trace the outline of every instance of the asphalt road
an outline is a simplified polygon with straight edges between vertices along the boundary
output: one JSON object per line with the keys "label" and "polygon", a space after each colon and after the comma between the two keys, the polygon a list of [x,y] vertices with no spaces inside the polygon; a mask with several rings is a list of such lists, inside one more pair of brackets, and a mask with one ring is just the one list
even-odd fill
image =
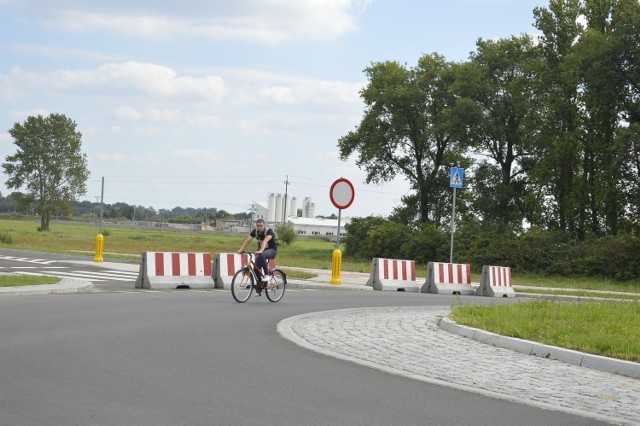
{"label": "asphalt road", "polygon": [[[308,351],[282,338],[276,331],[279,320],[303,313],[354,307],[416,305],[451,305],[453,297],[430,295],[418,298],[406,293],[299,290],[288,290],[281,302],[272,304],[264,298],[253,298],[245,304],[235,304],[228,290],[207,291],[137,292],[102,292],[83,294],[0,298],[0,425],[265,425],[572,425],[601,424],[596,421],[409,379]],[[429,354],[424,354],[424,362],[429,363]]]}

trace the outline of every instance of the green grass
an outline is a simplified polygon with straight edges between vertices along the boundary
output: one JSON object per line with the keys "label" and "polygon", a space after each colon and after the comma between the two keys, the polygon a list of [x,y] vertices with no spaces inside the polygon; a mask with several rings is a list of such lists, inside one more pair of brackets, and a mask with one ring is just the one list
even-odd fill
{"label": "green grass", "polygon": [[29,276],[7,275],[0,275],[0,287],[28,286],[31,285],[54,284],[60,282],[60,278],[48,276]]}
{"label": "green grass", "polygon": [[514,285],[518,285],[551,288],[575,288],[587,290],[611,291],[636,292],[640,293],[640,280],[622,282],[600,277],[569,277],[545,276],[523,273],[514,273],[512,279]]}
{"label": "green grass", "polygon": [[457,323],[490,331],[502,335],[536,341],[542,343],[599,355],[631,361],[640,362],[640,302],[617,302],[613,301],[597,302],[563,303],[552,301],[537,301],[529,303],[505,304],[489,306],[465,305],[454,305],[450,316]]}
{"label": "green grass", "polygon": [[569,296],[598,298],[611,299],[640,300],[640,295],[630,294],[626,294],[610,293],[598,291],[566,290],[556,290],[534,289],[529,289],[523,290],[515,289],[516,293],[526,293],[546,295],[558,295]]}

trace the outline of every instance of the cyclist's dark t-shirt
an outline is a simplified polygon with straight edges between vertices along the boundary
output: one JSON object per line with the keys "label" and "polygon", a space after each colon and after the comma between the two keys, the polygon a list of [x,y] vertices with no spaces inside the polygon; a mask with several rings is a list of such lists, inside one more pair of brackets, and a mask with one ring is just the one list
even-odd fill
{"label": "cyclist's dark t-shirt", "polygon": [[257,238],[258,242],[258,249],[260,249],[262,242],[267,235],[271,235],[272,238],[268,241],[268,249],[272,249],[277,250],[277,247],[275,241],[275,235],[274,231],[269,228],[266,229],[263,233],[259,233],[255,227],[251,232],[250,237]]}

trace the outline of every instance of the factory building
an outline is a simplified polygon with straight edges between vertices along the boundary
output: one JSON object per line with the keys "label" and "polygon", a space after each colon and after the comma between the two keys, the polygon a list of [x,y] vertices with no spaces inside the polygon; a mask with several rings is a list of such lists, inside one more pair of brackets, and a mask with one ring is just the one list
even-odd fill
{"label": "factory building", "polygon": [[[308,196],[304,198],[301,206],[299,207],[297,197],[287,197],[280,194],[268,193],[268,202],[254,202],[252,208],[252,223],[261,218],[264,219],[268,226],[275,227],[276,224],[287,223],[291,224],[300,236],[306,236],[325,237],[331,239],[337,238],[338,219],[315,218],[315,212],[316,206]],[[345,236],[345,225],[349,222],[349,218],[342,217],[340,225],[340,235]]]}

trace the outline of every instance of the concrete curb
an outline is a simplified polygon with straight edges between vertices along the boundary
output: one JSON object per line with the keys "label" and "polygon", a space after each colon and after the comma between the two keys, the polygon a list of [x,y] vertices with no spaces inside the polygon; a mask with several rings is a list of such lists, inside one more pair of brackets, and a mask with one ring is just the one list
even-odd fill
{"label": "concrete curb", "polygon": [[373,287],[364,286],[364,285],[345,284],[341,284],[337,285],[317,282],[311,282],[303,280],[294,280],[288,279],[286,288],[297,289],[304,289],[327,290],[357,291],[374,291]]}
{"label": "concrete curb", "polygon": [[441,318],[438,324],[443,330],[487,344],[512,350],[529,355],[561,361],[569,364],[640,379],[640,363],[638,363],[589,354],[517,338],[513,338],[474,328],[460,325],[447,318]]}
{"label": "concrete curb", "polygon": [[79,293],[90,289],[93,287],[92,283],[88,281],[69,279],[62,279],[58,284],[49,284],[26,286],[4,287],[0,288],[0,297],[5,296],[16,296],[39,295],[62,294],[68,294]]}

